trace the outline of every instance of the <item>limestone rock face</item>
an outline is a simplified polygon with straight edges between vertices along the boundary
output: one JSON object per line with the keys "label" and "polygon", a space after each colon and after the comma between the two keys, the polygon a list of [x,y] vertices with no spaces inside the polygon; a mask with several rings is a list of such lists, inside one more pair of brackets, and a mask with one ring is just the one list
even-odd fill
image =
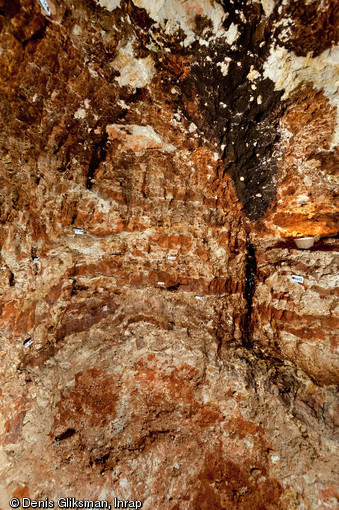
{"label": "limestone rock face", "polygon": [[320,385],[338,385],[338,337],[337,333],[338,309],[338,277],[337,273],[338,255],[338,245],[332,240],[317,243],[314,248],[306,252],[282,245],[272,246],[272,242],[262,243],[257,252],[258,281],[253,300],[253,341],[260,344],[263,352],[272,350],[301,368]]}
{"label": "limestone rock face", "polygon": [[[223,509],[334,509],[338,507],[338,315],[338,90],[337,3],[331,0],[298,1],[126,0],[65,0],[40,2],[36,0],[0,0],[0,182],[0,361],[0,510],[8,509],[10,497],[56,501],[61,497],[108,501],[114,508],[114,498],[142,501],[144,509],[192,510]],[[314,248],[297,251],[291,237],[316,236]]]}

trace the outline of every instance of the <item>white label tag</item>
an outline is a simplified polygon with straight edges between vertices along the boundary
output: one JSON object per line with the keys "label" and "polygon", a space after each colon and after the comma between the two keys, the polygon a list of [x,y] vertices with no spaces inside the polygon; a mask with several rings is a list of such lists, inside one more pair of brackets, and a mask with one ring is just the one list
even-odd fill
{"label": "white label tag", "polygon": [[75,234],[79,235],[83,235],[84,233],[83,229],[75,228],[74,231]]}
{"label": "white label tag", "polygon": [[47,13],[49,16],[51,13],[50,9],[46,0],[39,0],[40,3],[44,9]]}
{"label": "white label tag", "polygon": [[165,282],[157,282],[158,285],[165,285]]}
{"label": "white label tag", "polygon": [[24,346],[27,347],[29,347],[32,343],[33,345],[33,340],[34,339],[30,338],[26,340],[25,339]]}
{"label": "white label tag", "polygon": [[176,260],[176,257],[174,256],[168,255],[167,258],[169,260]]}
{"label": "white label tag", "polygon": [[295,275],[292,275],[291,278],[292,280],[297,282],[299,283],[303,283],[304,279],[303,277]]}
{"label": "white label tag", "polygon": [[200,296],[197,296],[196,294],[195,299],[198,300],[203,300],[204,298]]}

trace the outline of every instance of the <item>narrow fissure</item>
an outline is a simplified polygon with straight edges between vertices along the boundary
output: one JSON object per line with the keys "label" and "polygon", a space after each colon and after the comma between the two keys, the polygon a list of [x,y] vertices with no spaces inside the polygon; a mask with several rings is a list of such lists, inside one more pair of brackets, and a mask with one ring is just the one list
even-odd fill
{"label": "narrow fissure", "polygon": [[106,133],[101,139],[98,144],[94,147],[91,159],[89,165],[87,177],[86,182],[86,188],[89,190],[93,187],[93,177],[101,162],[105,160],[106,156],[106,144],[108,136]]}
{"label": "narrow fissure", "polygon": [[255,289],[257,274],[257,266],[254,245],[250,242],[248,242],[247,247],[246,267],[245,274],[245,297],[247,304],[247,311],[244,319],[243,332],[243,343],[244,347],[249,348],[251,344],[252,330],[252,325],[251,321],[252,313],[252,306]]}

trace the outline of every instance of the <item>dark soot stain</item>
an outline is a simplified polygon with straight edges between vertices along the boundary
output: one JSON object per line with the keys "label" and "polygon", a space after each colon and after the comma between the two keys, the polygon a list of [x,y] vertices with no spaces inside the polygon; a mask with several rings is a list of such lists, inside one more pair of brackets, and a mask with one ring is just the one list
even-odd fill
{"label": "dark soot stain", "polygon": [[[278,123],[282,107],[281,92],[274,91],[274,82],[263,77],[263,65],[268,54],[273,31],[274,16],[268,19],[263,17],[263,13],[259,5],[245,7],[236,1],[232,6],[228,5],[228,16],[225,22],[226,31],[232,22],[238,26],[241,35],[232,47],[221,39],[205,47],[196,43],[187,53],[196,55],[196,61],[192,63],[191,73],[182,83],[183,98],[182,107],[189,118],[196,123],[207,139],[218,145],[227,172],[233,179],[239,200],[243,203],[246,213],[252,221],[262,217],[275,196],[277,167],[274,155],[274,147],[279,138]],[[190,112],[186,105],[189,102],[198,104],[198,117]],[[253,68],[261,74],[252,82],[246,77]],[[222,74],[220,64],[225,61],[230,63],[226,77]],[[235,10],[242,10],[246,18],[246,22],[242,22]]]}

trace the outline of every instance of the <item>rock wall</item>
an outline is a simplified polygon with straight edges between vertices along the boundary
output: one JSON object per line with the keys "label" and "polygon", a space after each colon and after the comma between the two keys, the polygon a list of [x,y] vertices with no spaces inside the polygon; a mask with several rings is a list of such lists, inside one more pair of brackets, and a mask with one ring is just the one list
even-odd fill
{"label": "rock wall", "polygon": [[[0,447],[0,510],[8,509],[10,497],[57,501],[61,497],[98,500],[142,500],[144,509],[317,509],[338,507],[338,287],[338,210],[336,200],[338,180],[338,80],[338,6],[333,0],[299,1],[121,0],[47,0],[46,10],[38,0],[0,0],[1,129],[0,288]],[[297,251],[291,237],[317,235],[313,249]],[[291,276],[303,276],[302,284]]]}

